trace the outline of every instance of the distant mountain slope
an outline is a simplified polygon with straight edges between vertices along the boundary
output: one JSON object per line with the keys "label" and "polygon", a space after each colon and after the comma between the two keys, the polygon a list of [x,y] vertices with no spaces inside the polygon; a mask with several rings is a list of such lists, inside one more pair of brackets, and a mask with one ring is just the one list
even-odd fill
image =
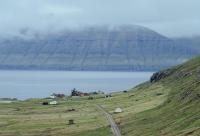
{"label": "distant mountain slope", "polygon": [[181,63],[190,58],[197,55],[199,52],[185,45],[175,45],[174,41],[159,34],[147,28],[139,26],[122,26],[113,28],[101,27],[92,27],[79,30],[69,31],[65,31],[61,33],[39,36],[35,38],[27,40],[18,38],[4,40],[0,42],[0,69],[40,69],[63,70],[110,70],[131,71],[156,70]]}
{"label": "distant mountain slope", "polygon": [[189,37],[181,38],[177,38],[173,39],[176,45],[181,46],[188,46],[199,52],[200,52],[200,36],[195,36],[193,37]]}

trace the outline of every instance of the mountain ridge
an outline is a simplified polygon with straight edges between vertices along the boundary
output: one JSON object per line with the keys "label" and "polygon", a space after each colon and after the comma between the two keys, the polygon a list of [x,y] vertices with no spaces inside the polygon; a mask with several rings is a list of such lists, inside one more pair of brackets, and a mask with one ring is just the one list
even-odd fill
{"label": "mountain ridge", "polygon": [[110,28],[102,27],[92,27],[74,31],[64,31],[60,33],[47,35],[40,37],[29,39],[16,38],[12,39],[8,39],[0,42],[0,69],[6,69],[51,70],[79,70],[110,71],[153,71],[179,64],[197,55],[199,52],[194,49],[184,45],[175,44],[174,40],[166,37],[146,27],[125,25],[123,26]]}

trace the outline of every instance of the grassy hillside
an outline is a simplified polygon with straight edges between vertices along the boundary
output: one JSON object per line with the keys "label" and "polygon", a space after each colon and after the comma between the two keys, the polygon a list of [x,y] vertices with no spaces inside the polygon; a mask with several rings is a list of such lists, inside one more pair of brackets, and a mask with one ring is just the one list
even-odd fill
{"label": "grassy hillside", "polygon": [[124,112],[120,114],[113,114],[116,120],[119,124],[123,135],[130,136],[147,136],[151,135],[155,136],[159,136],[163,135],[168,136],[181,135],[179,136],[192,135],[200,135],[200,70],[200,57],[192,60],[186,63],[167,70],[164,70],[158,73],[158,80],[152,82],[147,82],[131,90],[127,93],[120,93],[113,98],[110,102],[106,101],[99,101],[111,114],[115,107],[120,107],[124,109]]}
{"label": "grassy hillside", "polygon": [[[168,94],[164,101],[161,105],[151,109],[124,117],[121,126],[122,131],[124,135],[131,135],[129,136],[138,135],[148,136],[151,135],[157,136],[164,135],[166,136],[177,135],[183,136],[188,135],[192,135],[196,136],[200,134],[200,77],[199,79],[200,71],[200,58],[196,58],[184,64],[168,70],[162,72],[167,72],[168,76],[167,77],[158,81],[154,83],[149,83],[142,85],[137,88],[135,93],[139,93],[149,92],[153,86],[162,86],[164,93],[168,93]],[[160,96],[163,92],[159,94]],[[159,88],[154,90],[158,90]]]}
{"label": "grassy hillside", "polygon": [[[96,95],[93,100],[88,100],[88,97],[74,98],[58,99],[60,105],[50,106],[44,106],[40,103],[46,99],[38,99],[14,102],[12,103],[0,103],[0,136],[28,136],[26,135],[34,136],[49,136],[53,135],[62,136],[111,136],[112,134],[105,117],[99,112],[95,106],[95,104],[99,104],[107,110],[112,115],[119,126],[123,136],[147,136],[151,135],[156,136],[173,136],[177,135],[182,136],[191,135],[198,136],[200,133],[200,58],[196,58],[182,65],[177,66],[171,69],[161,71],[154,76],[153,82],[147,82],[136,87],[127,92],[112,93],[112,98],[105,98],[101,95]],[[124,111],[118,114],[113,114],[114,108],[121,107]],[[69,119],[75,119],[75,125],[67,125]],[[76,111],[68,112],[67,110],[75,107]]]}

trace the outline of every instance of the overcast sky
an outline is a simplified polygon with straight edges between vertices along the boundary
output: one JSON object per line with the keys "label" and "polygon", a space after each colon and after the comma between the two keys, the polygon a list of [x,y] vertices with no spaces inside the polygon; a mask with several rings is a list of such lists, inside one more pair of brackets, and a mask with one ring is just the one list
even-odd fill
{"label": "overcast sky", "polygon": [[200,35],[200,0],[0,0],[0,29],[1,35],[11,35],[19,33],[19,30],[22,33],[28,29],[40,32],[47,32],[51,31],[60,30],[70,27],[71,28],[82,26],[93,25],[114,25],[133,24],[145,26],[157,31],[158,32],[170,37],[191,36],[196,35]]}

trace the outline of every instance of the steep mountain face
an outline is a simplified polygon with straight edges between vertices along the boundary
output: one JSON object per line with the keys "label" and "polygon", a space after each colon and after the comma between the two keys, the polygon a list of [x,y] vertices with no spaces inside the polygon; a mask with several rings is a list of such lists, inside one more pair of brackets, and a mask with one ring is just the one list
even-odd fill
{"label": "steep mountain face", "polygon": [[67,31],[55,34],[39,36],[28,40],[26,39],[18,38],[3,40],[0,43],[0,69],[40,69],[63,70],[119,70],[123,71],[150,70],[156,70],[184,62],[186,60],[198,54],[198,51],[185,45],[175,45],[174,41],[159,34],[147,28],[139,26],[122,26],[118,27],[108,28],[104,27],[88,28],[79,30]]}

